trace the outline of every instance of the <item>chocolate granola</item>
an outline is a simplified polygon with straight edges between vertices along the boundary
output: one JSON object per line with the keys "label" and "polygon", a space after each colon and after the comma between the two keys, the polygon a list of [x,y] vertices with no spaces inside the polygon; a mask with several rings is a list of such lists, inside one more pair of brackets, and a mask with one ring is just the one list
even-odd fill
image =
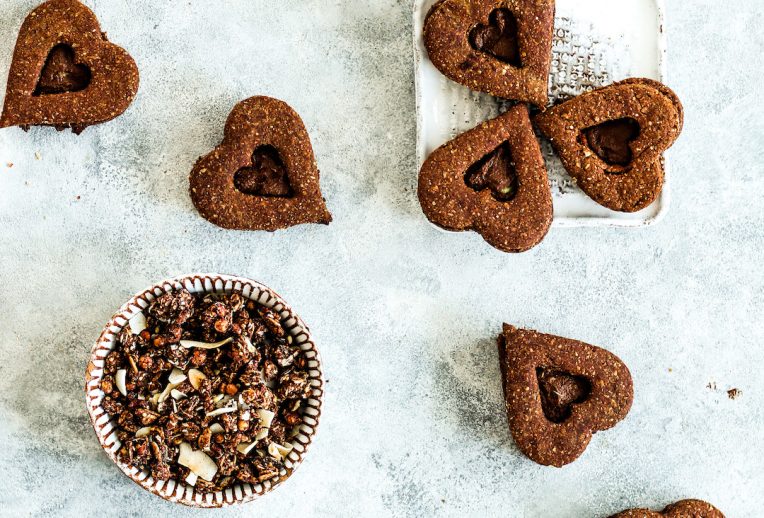
{"label": "chocolate granola", "polygon": [[71,128],[77,135],[89,126],[109,121],[122,114],[135,98],[139,84],[139,71],[133,58],[122,48],[108,41],[94,13],[78,0],[48,0],[37,7],[27,16],[19,32],[8,77],[7,91],[0,121],[0,127],[19,126],[26,129],[33,125],[52,126],[60,130]]}
{"label": "chocolate granola", "polygon": [[235,293],[197,295],[182,289],[163,294],[152,302],[141,318],[133,318],[118,335],[115,348],[106,358],[101,388],[105,395],[101,405],[115,423],[121,446],[117,454],[120,461],[146,471],[155,479],[184,481],[204,493],[220,490],[239,482],[257,484],[278,477],[286,468],[284,461],[292,448],[290,441],[302,422],[302,410],[311,394],[306,357],[284,328],[277,312]]}

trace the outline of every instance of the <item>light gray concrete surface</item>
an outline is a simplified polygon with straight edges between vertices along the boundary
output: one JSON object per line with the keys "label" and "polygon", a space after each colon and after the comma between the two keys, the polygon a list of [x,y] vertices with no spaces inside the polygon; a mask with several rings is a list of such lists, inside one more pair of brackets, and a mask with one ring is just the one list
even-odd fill
{"label": "light gray concrete surface", "polygon": [[[764,114],[761,101],[764,5],[760,0],[673,0],[668,5],[669,82],[686,104],[686,130],[671,152],[674,166],[672,208],[663,223],[647,229],[558,229],[532,252],[512,257],[489,248],[477,236],[442,234],[425,222],[416,199],[414,86],[409,0],[198,1],[90,0],[111,39],[129,49],[140,66],[142,84],[135,103],[122,118],[76,136],[47,129],[0,130],[0,514],[7,516],[208,516],[163,502],[126,479],[102,452],[89,425],[83,398],[84,371],[90,347],[109,316],[131,295],[160,278],[197,271],[227,272],[256,278],[279,291],[308,322],[322,351],[328,380],[325,411],[314,447],[302,467],[286,485],[257,503],[213,513],[222,516],[418,516],[601,517],[630,506],[657,507],[688,496],[710,500],[732,517],[761,517],[764,504],[764,393],[760,379],[764,357],[762,248],[764,244]],[[505,422],[494,339],[503,321],[580,339],[609,348],[627,363],[634,377],[636,397],[631,413],[617,428],[596,435],[583,458],[561,470],[538,466],[523,457],[512,442]],[[303,117],[311,135],[322,174],[322,189],[336,220],[330,227],[304,226],[275,234],[226,232],[198,217],[187,195],[187,175],[195,160],[219,142],[225,117],[236,102],[257,93],[286,99]],[[18,27],[36,0],[0,0],[0,83],[4,84]],[[726,395],[732,387],[742,392],[734,401]]]}

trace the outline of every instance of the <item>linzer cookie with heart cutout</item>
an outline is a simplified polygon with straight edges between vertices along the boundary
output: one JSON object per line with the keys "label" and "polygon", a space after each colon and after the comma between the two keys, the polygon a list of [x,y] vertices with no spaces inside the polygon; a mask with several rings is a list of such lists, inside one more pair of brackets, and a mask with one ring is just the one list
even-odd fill
{"label": "linzer cookie with heart cutout", "polygon": [[617,211],[634,212],[645,208],[655,200],[663,188],[664,179],[663,154],[678,138],[683,124],[683,108],[677,96],[665,85],[649,79],[629,79],[574,98],[537,115],[533,120],[541,132],[550,140],[566,169],[585,193],[601,205]]}
{"label": "linzer cookie with heart cutout", "polygon": [[622,512],[612,516],[611,518],[725,518],[723,513],[710,504],[700,500],[689,499],[677,502],[668,506],[661,512],[656,512],[645,509],[633,509]]}
{"label": "linzer cookie with heart cutout", "polygon": [[606,350],[578,341],[518,328],[504,323],[502,334],[498,338],[499,357],[510,430],[520,450],[533,461],[543,465],[561,467],[576,460],[586,449],[594,433],[612,428],[628,414],[633,400],[633,387],[630,372],[620,359]]}
{"label": "linzer cookie with heart cutout", "polygon": [[32,125],[53,126],[60,130],[70,128],[77,134],[89,126],[110,120],[122,114],[132,102],[138,90],[139,74],[134,60],[124,49],[107,41],[93,12],[77,0],[49,0],[36,8],[27,16],[19,32],[9,74],[5,103],[0,121],[0,127],[20,126],[25,129]]}
{"label": "linzer cookie with heart cutout", "polygon": [[554,24],[555,0],[439,0],[431,9],[426,18],[424,28],[424,42],[430,59],[436,68],[449,78],[474,90],[485,92],[504,98],[530,102],[539,106],[545,106],[548,100],[547,96],[548,80]]}
{"label": "linzer cookie with heart cutout", "polygon": [[194,204],[202,216],[214,224],[227,229],[272,231],[306,223],[329,224],[332,219],[321,194],[318,171],[309,136],[299,115],[285,103],[279,100],[263,96],[250,98],[235,105],[226,123],[223,142],[209,154],[199,159],[190,174],[190,194]]}
{"label": "linzer cookie with heart cutout", "polygon": [[455,231],[474,230],[493,246],[505,252],[523,252],[537,245],[547,233],[552,221],[552,202],[546,171],[538,142],[535,138],[526,105],[517,105],[502,115],[463,134],[434,151],[423,164],[419,176],[418,195],[423,212],[432,223],[447,230]]}

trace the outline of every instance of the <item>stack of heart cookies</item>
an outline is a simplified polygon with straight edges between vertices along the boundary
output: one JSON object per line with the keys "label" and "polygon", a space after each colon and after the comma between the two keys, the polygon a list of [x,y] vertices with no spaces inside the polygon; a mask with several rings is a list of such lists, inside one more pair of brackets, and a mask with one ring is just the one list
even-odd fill
{"label": "stack of heart cookies", "polygon": [[523,252],[535,247],[546,235],[553,220],[553,206],[546,168],[535,130],[550,140],[568,173],[585,193],[600,205],[619,212],[637,212],[654,202],[664,186],[663,154],[679,136],[683,122],[683,108],[677,96],[666,86],[650,79],[632,78],[588,92],[554,106],[549,106],[548,84],[555,11],[555,0],[439,0],[431,7],[424,24],[424,43],[432,64],[447,77],[474,90],[516,102],[505,113],[462,134],[435,150],[424,163],[419,174],[418,196],[425,216],[434,224],[449,231],[474,230],[494,247],[505,252]]}

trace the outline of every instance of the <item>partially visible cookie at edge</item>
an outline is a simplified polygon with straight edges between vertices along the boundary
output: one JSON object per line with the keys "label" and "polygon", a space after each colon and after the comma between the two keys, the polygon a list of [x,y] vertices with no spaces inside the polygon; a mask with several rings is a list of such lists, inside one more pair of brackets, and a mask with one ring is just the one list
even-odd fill
{"label": "partially visible cookie at edge", "polygon": [[25,129],[32,125],[52,126],[58,129],[70,128],[78,134],[89,126],[105,122],[122,114],[133,101],[139,87],[139,72],[134,60],[125,50],[107,40],[94,13],[78,0],[50,0],[35,8],[25,19],[19,32],[11,64],[0,127],[20,126]]}
{"label": "partially visible cookie at edge", "polygon": [[423,31],[424,43],[431,61],[436,68],[449,78],[472,89],[508,99],[529,102],[541,107],[548,103],[548,77],[551,59],[551,50],[554,28],[555,0],[440,0],[432,6],[426,17]]}
{"label": "partially visible cookie at edge", "polygon": [[725,518],[723,513],[710,504],[701,500],[690,499],[677,502],[666,507],[663,511],[659,512],[652,511],[648,509],[633,509],[624,511],[610,517],[611,518]]}

